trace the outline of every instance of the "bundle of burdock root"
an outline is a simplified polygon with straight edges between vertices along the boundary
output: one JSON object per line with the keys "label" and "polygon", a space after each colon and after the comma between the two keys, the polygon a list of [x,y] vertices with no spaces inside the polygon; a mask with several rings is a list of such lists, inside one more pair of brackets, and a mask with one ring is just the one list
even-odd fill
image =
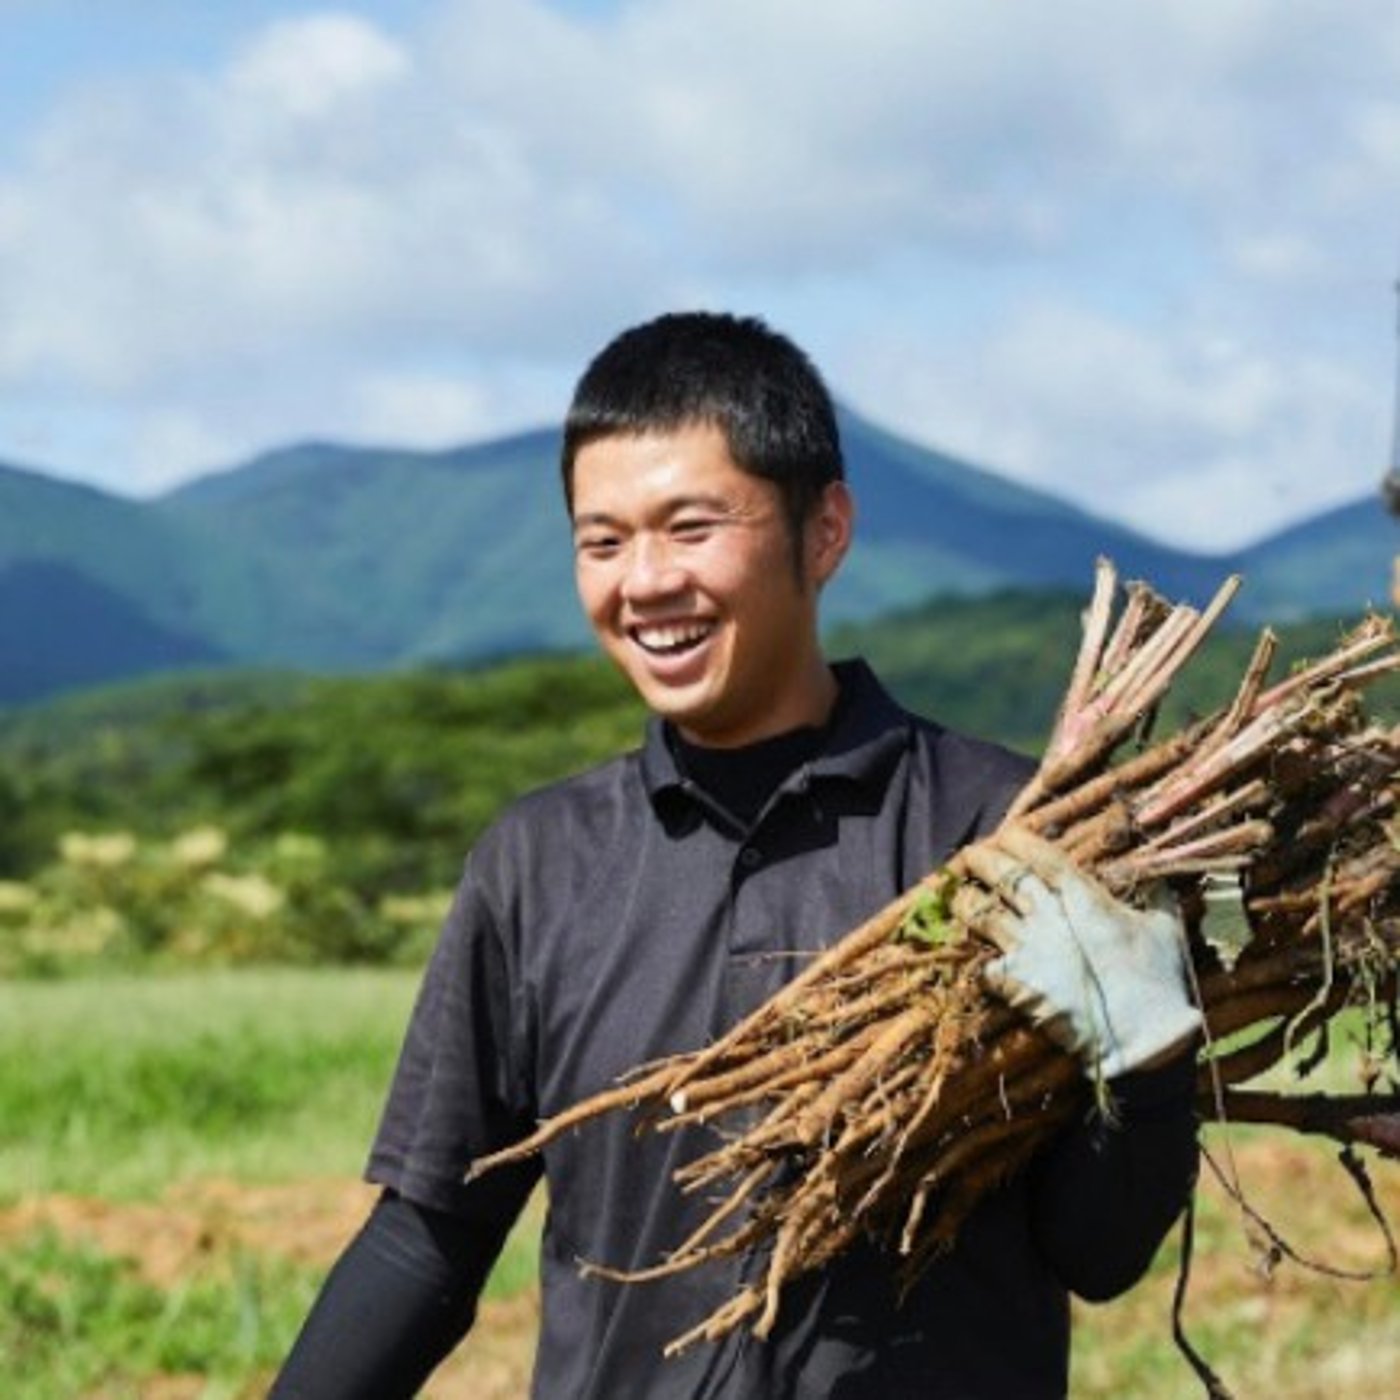
{"label": "bundle of burdock root", "polygon": [[[1368,718],[1361,693],[1400,665],[1391,623],[1373,615],[1340,640],[1333,652],[1281,679],[1270,679],[1276,640],[1265,630],[1231,704],[1169,736],[1148,740],[1144,726],[1239,587],[1232,577],[1204,610],[1168,604],[1143,583],[1120,589],[1112,566],[1101,560],[1072,677],[1041,765],[1006,818],[1056,845],[1129,903],[1168,880],[1187,909],[1193,987],[1209,1028],[1200,1057],[1200,1103],[1205,1117],[1275,1124],[1400,1156],[1400,1012],[1396,1012],[1400,950],[1400,731]],[[988,988],[982,972],[999,950],[978,924],[996,898],[959,855],[820,955],[773,998],[711,1046],[667,1059],[546,1122],[526,1142],[474,1164],[473,1174],[529,1154],[588,1118],[630,1109],[647,1132],[718,1120],[719,1146],[677,1173],[678,1188],[717,1199],[705,1225],[651,1270],[623,1274],[591,1264],[602,1275],[638,1282],[759,1249],[765,1273],[669,1346],[671,1352],[746,1324],[766,1336],[787,1283],[835,1258],[862,1232],[893,1243],[910,1279],[952,1241],[969,1211],[1074,1115],[1084,1114],[1095,1091],[1079,1062]],[[1361,1091],[1341,1096],[1236,1089],[1291,1054],[1304,1070],[1324,1057],[1329,1026],[1343,1010],[1360,1045]],[[1206,890],[1238,890],[1236,937],[1216,939]]]}

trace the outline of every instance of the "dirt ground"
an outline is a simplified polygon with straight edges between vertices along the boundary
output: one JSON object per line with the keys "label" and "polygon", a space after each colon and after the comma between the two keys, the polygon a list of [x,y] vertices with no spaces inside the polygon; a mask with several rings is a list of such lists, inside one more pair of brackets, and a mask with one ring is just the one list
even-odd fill
{"label": "dirt ground", "polygon": [[[134,1203],[55,1195],[28,1200],[0,1212],[0,1243],[48,1227],[67,1239],[134,1261],[141,1276],[156,1287],[169,1290],[233,1253],[250,1251],[316,1267],[328,1266],[364,1220],[375,1190],[355,1180],[334,1179],[255,1187],[231,1181],[207,1180],[178,1186],[158,1202]],[[519,1400],[526,1395],[539,1313],[534,1292],[508,1300],[483,1302],[472,1333],[423,1393],[432,1400],[449,1400],[468,1395],[474,1400]],[[167,1384],[153,1383],[143,1391],[144,1400],[196,1400],[204,1388],[197,1378],[171,1378]]]}
{"label": "dirt ground", "polygon": [[[134,1261],[145,1279],[167,1289],[236,1252],[252,1251],[315,1266],[328,1265],[363,1220],[373,1190],[358,1182],[335,1179],[253,1187],[230,1181],[200,1181],[175,1188],[157,1203],[131,1203],[58,1196],[30,1200],[0,1212],[0,1242],[44,1227]],[[1384,1260],[1384,1247],[1375,1226],[1353,1207],[1353,1193],[1333,1161],[1288,1142],[1251,1143],[1236,1156],[1251,1201],[1288,1220],[1288,1201],[1316,1203],[1346,1198],[1347,1210],[1329,1211],[1323,1239],[1300,1241],[1333,1263],[1375,1265]],[[524,1400],[539,1315],[537,1299],[532,1291],[510,1300],[483,1303],[475,1329],[424,1392],[432,1400]],[[1191,1294],[1204,1306],[1239,1297],[1247,1250],[1241,1245],[1221,1252],[1197,1252]],[[1375,1173],[1380,1200],[1390,1219],[1400,1225],[1400,1166],[1382,1164]],[[199,1381],[172,1379],[145,1392],[154,1400],[196,1400],[201,1390]],[[1276,1308],[1291,1292],[1312,1286],[1304,1276],[1269,1304]],[[1394,1290],[1398,1284],[1390,1277],[1368,1286]],[[1348,1393],[1345,1386],[1330,1388],[1332,1400]],[[1221,1200],[1218,1186],[1202,1187]]]}

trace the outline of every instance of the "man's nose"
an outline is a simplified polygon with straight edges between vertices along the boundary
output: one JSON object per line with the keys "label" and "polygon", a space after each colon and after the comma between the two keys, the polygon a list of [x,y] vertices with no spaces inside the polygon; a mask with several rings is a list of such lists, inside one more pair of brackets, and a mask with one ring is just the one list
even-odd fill
{"label": "man's nose", "polygon": [[686,577],[671,543],[663,537],[651,535],[639,535],[633,540],[623,585],[627,600],[631,602],[643,601],[672,595],[684,587]]}

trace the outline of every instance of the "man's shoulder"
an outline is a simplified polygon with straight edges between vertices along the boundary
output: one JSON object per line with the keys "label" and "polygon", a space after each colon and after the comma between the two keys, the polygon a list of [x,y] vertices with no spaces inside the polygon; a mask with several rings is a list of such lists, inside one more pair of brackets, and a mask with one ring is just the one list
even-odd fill
{"label": "man's shoulder", "polygon": [[992,780],[1027,781],[1036,768],[1036,760],[1027,754],[1010,748],[996,741],[945,726],[933,720],[916,714],[911,717],[917,744],[935,757],[940,766],[952,765],[971,772],[982,773]]}
{"label": "man's shoulder", "polygon": [[1000,743],[949,727],[908,708],[892,696],[867,661],[857,656],[838,665],[847,704],[847,733],[855,736],[854,743],[868,753],[883,755],[886,760],[892,752],[900,752],[915,777],[946,798],[974,810],[1004,808],[1034,773],[1037,761]]}
{"label": "man's shoulder", "polygon": [[639,750],[630,750],[585,769],[527,791],[507,803],[492,821],[482,839],[508,840],[520,836],[531,837],[564,825],[573,826],[604,813],[630,808],[645,797],[640,778]]}
{"label": "man's shoulder", "polygon": [[983,831],[995,824],[1036,771],[1036,759],[994,741],[956,730],[918,716],[911,717],[915,746],[930,786],[961,807],[976,814],[975,830]]}

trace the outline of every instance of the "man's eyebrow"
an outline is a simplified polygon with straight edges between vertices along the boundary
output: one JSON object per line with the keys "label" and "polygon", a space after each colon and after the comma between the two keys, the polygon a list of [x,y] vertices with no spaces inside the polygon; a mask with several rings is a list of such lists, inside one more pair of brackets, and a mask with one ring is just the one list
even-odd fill
{"label": "man's eyebrow", "polygon": [[[666,501],[658,513],[664,520],[691,509],[702,509],[727,514],[733,511],[733,503],[723,496],[701,493],[673,497]],[[615,525],[619,523],[619,517],[605,510],[579,512],[575,514],[572,521],[574,529],[602,525]]]}
{"label": "man's eyebrow", "polygon": [[687,509],[698,508],[728,513],[733,507],[731,501],[721,496],[701,493],[677,498],[668,504],[667,514],[672,515]]}
{"label": "man's eyebrow", "polygon": [[575,530],[586,527],[601,525],[607,525],[616,523],[614,517],[605,512],[586,512],[573,515],[572,525]]}

